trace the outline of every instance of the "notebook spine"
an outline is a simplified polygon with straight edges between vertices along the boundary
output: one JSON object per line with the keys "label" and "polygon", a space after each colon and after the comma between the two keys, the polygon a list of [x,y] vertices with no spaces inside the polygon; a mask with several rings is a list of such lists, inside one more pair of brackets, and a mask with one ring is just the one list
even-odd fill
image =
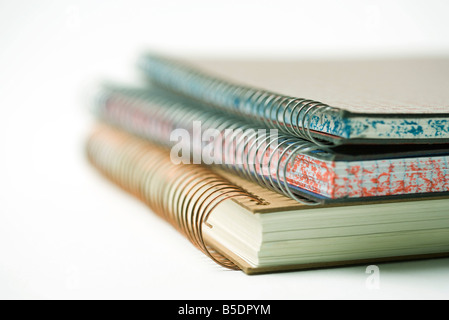
{"label": "notebook spine", "polygon": [[341,110],[318,101],[288,96],[261,89],[238,84],[204,73],[182,62],[176,60],[154,55],[146,55],[140,59],[140,67],[152,81],[168,89],[203,102],[210,106],[245,118],[249,117],[268,128],[278,129],[286,134],[292,135],[312,142],[321,147],[325,147],[335,144],[335,139],[325,139],[319,132],[327,132],[329,137],[335,134],[335,138],[344,137],[348,134],[341,117]]}
{"label": "notebook spine", "polygon": [[194,122],[201,123],[202,132],[215,131],[214,143],[203,142],[195,146],[194,142],[188,141],[190,155],[183,154],[184,163],[194,159],[201,159],[202,163],[218,165],[240,176],[257,183],[269,189],[285,195],[303,204],[315,205],[322,202],[312,198],[303,193],[298,192],[298,187],[313,192],[318,190],[309,189],[314,184],[307,182],[300,186],[293,185],[294,176],[299,174],[304,176],[302,181],[307,181],[307,172],[294,172],[294,163],[300,161],[299,157],[306,157],[313,152],[319,152],[323,158],[329,154],[322,148],[310,142],[287,135],[261,129],[255,128],[250,124],[205,108],[200,108],[196,105],[161,94],[158,90],[142,90],[108,89],[103,91],[100,104],[97,109],[97,116],[109,123],[120,127],[132,133],[169,148],[174,146],[175,142],[171,138],[171,133],[180,129],[194,134],[192,126]]}
{"label": "notebook spine", "polygon": [[153,211],[171,224],[191,241],[198,248],[216,262],[223,266],[233,269],[239,269],[234,263],[217,252],[206,243],[203,237],[203,227],[212,227],[207,220],[212,211],[223,201],[238,197],[258,203],[262,203],[260,199],[239,187],[232,184],[222,177],[203,166],[173,165],[166,151],[143,140],[101,124],[91,135],[86,145],[87,156],[91,163],[101,172],[114,182],[146,203]]}

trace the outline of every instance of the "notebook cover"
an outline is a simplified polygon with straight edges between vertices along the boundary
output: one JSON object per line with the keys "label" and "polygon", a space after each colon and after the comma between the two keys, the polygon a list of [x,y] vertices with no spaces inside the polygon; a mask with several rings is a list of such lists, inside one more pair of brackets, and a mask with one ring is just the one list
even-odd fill
{"label": "notebook cover", "polygon": [[302,97],[323,102],[346,112],[346,116],[371,115],[382,115],[388,117],[402,117],[406,116],[417,117],[449,116],[449,58],[421,58],[369,60],[339,60],[329,61],[311,60],[307,61],[293,60],[276,61],[270,60],[188,59],[189,63],[209,73],[237,83],[243,83],[256,88],[262,88],[285,95],[296,97]]}
{"label": "notebook cover", "polygon": [[[400,144],[405,142],[416,144],[449,143],[449,94],[447,88],[449,84],[449,58],[444,57],[440,58],[327,61],[312,60],[308,61],[290,60],[276,61],[270,60],[188,59],[175,59],[160,55],[149,54],[142,57],[140,66],[153,82],[177,93],[225,107],[226,111],[243,110],[255,118],[262,112],[263,116],[270,99],[254,101],[233,91],[226,91],[228,84],[254,89],[261,92],[306,100],[318,106],[323,104],[332,108],[338,114],[331,124],[315,127],[309,123],[311,139],[318,138],[337,145],[346,144]],[[269,120],[276,126],[278,114]],[[209,77],[192,81],[197,75]],[[362,119],[355,124],[351,124],[352,119]],[[378,137],[379,128],[385,131]],[[305,119],[301,124],[307,127]],[[290,124],[281,121],[285,126]],[[365,132],[371,132],[372,136]]]}

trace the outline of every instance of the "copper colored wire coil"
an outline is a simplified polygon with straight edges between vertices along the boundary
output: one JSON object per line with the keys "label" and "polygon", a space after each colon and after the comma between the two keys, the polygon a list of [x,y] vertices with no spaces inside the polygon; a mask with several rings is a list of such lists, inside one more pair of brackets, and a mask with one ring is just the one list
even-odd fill
{"label": "copper colored wire coil", "polygon": [[154,212],[167,221],[188,238],[194,245],[218,264],[231,269],[239,269],[234,263],[216,251],[207,244],[203,236],[203,227],[213,227],[207,223],[208,217],[219,204],[226,200],[237,197],[243,197],[254,201],[261,202],[261,200],[237,186],[232,184],[224,178],[207,168],[200,165],[173,164],[167,151],[144,140],[106,125],[100,124],[89,137],[86,146],[87,157],[94,166],[107,177],[125,190],[134,195],[149,206]]}

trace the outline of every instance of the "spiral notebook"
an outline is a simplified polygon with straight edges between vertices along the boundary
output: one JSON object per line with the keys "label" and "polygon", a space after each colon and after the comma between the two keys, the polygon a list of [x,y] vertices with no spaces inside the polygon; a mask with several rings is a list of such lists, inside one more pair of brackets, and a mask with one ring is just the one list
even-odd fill
{"label": "spiral notebook", "polygon": [[[173,164],[167,150],[136,136],[100,123],[90,136],[86,144],[87,156],[91,163],[108,178],[149,205],[153,211],[169,222],[198,248],[220,265],[233,269],[240,269],[250,274],[388,261],[443,257],[449,256],[449,222],[447,210],[449,199],[445,197],[429,200],[418,199],[400,202],[386,201],[360,204],[307,206],[221,169],[199,165]],[[164,239],[157,239],[162,245]]]}
{"label": "spiral notebook", "polygon": [[[177,154],[182,150],[184,163],[189,163],[198,156],[202,163],[214,165],[234,173],[303,203],[314,205],[322,203],[345,202],[364,200],[378,200],[412,197],[437,197],[449,193],[449,146],[444,144],[426,145],[416,149],[415,145],[366,147],[341,146],[328,149],[299,138],[281,134],[273,135],[268,131],[255,127],[253,123],[238,118],[185,98],[168,93],[158,88],[149,88],[141,89],[106,86],[102,91],[96,105],[95,111],[98,118],[104,121],[169,149]],[[192,123],[200,123],[202,132],[215,131],[218,135],[213,143],[206,139],[199,138],[198,142],[192,141],[195,133]],[[188,135],[188,140],[183,144],[178,143],[178,136],[172,135],[180,130]],[[226,133],[229,128],[236,130]]]}
{"label": "spiral notebook", "polygon": [[186,61],[155,54],[146,54],[139,60],[139,67],[152,82],[167,89],[193,98],[226,112],[251,119],[265,125],[316,143],[339,145],[344,144],[449,143],[449,58],[342,61],[270,61],[192,60]]}

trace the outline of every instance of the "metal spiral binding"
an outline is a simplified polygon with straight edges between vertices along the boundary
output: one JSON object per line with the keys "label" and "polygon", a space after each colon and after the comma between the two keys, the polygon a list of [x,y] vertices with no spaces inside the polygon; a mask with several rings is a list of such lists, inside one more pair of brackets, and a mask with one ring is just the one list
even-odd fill
{"label": "metal spiral binding", "polygon": [[[313,157],[313,153],[319,152],[323,158],[330,155],[323,146],[286,134],[268,133],[264,130],[259,131],[263,126],[255,127],[250,123],[217,111],[208,109],[185,99],[178,99],[157,90],[151,90],[108,88],[102,93],[108,97],[100,100],[106,102],[98,107],[99,116],[109,123],[121,127],[130,132],[167,148],[171,147],[173,143],[170,139],[170,134],[163,134],[139,122],[139,117],[156,119],[168,126],[166,131],[178,129],[192,130],[192,121],[200,121],[203,130],[214,129],[221,133],[221,145],[213,145],[214,164],[219,165],[232,172],[257,183],[269,189],[285,195],[301,203],[309,205],[316,205],[322,202],[300,195],[293,185],[288,182],[289,169],[299,156]],[[203,150],[202,144],[200,149],[192,150],[190,157],[201,154]],[[299,105],[298,101],[289,101],[288,103]],[[111,108],[120,110],[120,112],[112,112]],[[306,108],[307,104],[303,104],[301,108]],[[220,160],[217,155],[221,156]]]}
{"label": "metal spiral binding", "polygon": [[213,227],[206,222],[210,214],[219,204],[228,199],[238,197],[242,197],[261,203],[261,200],[237,186],[230,183],[222,177],[205,167],[197,165],[193,166],[172,164],[166,151],[142,139],[107,126],[99,125],[95,132],[91,134],[86,146],[87,155],[90,162],[106,176],[127,191],[133,194],[152,208],[154,212],[170,223],[183,234],[198,248],[213,260],[221,265],[231,269],[239,269],[234,263],[216,251],[207,244],[203,236],[203,227]]}
{"label": "metal spiral binding", "polygon": [[[140,67],[152,81],[162,86],[186,96],[196,99],[224,112],[246,118],[250,117],[268,128],[277,129],[283,132],[312,142],[321,147],[333,146],[333,143],[322,139],[316,138],[311,127],[312,119],[330,114],[338,114],[341,110],[318,101],[295,97],[291,97],[266,90],[255,88],[233,83],[208,74],[183,62],[165,57],[150,54],[143,56],[140,60]],[[236,107],[235,104],[237,98],[240,102]],[[190,86],[186,86],[186,83],[194,83]]]}

